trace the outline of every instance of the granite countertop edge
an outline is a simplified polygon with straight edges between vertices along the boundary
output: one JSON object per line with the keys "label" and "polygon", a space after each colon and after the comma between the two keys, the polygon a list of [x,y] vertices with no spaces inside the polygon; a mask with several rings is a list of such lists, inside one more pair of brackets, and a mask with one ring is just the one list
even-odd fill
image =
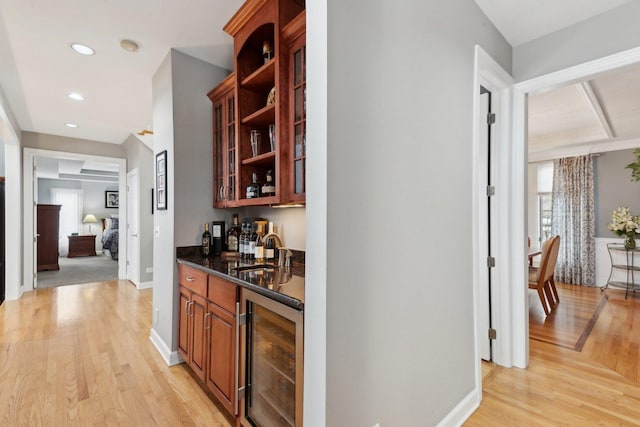
{"label": "granite countertop edge", "polygon": [[194,258],[177,258],[177,262],[206,272],[237,284],[252,291],[265,296],[295,309],[300,310],[304,310],[304,302],[279,292],[268,289],[244,280],[227,274],[218,270],[202,265],[200,258]]}

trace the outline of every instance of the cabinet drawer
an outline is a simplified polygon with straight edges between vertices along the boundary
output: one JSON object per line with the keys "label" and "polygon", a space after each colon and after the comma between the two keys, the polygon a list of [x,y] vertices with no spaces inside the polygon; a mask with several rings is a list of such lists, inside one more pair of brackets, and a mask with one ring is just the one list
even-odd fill
{"label": "cabinet drawer", "polygon": [[237,291],[238,285],[213,275],[209,275],[208,282],[208,299],[231,313],[236,313],[236,302],[239,301]]}
{"label": "cabinet drawer", "polygon": [[204,272],[191,267],[180,264],[179,269],[179,284],[202,296],[206,296],[207,286],[207,273]]}

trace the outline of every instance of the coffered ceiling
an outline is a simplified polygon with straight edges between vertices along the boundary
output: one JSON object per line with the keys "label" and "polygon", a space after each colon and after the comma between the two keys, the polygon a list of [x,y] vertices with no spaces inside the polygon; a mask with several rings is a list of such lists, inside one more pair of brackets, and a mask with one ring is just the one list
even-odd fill
{"label": "coffered ceiling", "polygon": [[600,152],[640,146],[640,64],[620,69],[586,81],[529,96],[528,113],[528,131],[529,157],[533,160],[594,152]]}

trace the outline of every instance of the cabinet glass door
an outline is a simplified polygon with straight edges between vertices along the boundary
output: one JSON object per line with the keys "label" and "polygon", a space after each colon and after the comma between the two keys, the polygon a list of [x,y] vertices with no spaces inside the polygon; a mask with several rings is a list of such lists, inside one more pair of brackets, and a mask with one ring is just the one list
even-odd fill
{"label": "cabinet glass door", "polygon": [[213,113],[214,119],[214,130],[213,164],[214,170],[213,174],[214,192],[214,204],[217,205],[223,203],[224,199],[223,189],[224,183],[223,159],[224,147],[223,134],[224,130],[223,119],[223,104],[215,104]]}
{"label": "cabinet glass door", "polygon": [[296,323],[260,305],[249,302],[251,317],[248,328],[248,342],[247,373],[248,395],[246,399],[246,418],[250,420],[253,425],[281,427],[296,426],[296,400]]}
{"label": "cabinet glass door", "polygon": [[294,140],[293,161],[294,168],[293,175],[293,193],[296,195],[304,195],[305,191],[306,157],[306,47],[302,46],[298,48],[294,48],[292,56],[293,64],[293,102],[294,106],[293,111]]}
{"label": "cabinet glass door", "polygon": [[226,125],[227,137],[227,186],[225,195],[228,202],[234,202],[236,199],[236,159],[235,116],[235,98],[231,96],[226,97],[227,111],[227,121]]}

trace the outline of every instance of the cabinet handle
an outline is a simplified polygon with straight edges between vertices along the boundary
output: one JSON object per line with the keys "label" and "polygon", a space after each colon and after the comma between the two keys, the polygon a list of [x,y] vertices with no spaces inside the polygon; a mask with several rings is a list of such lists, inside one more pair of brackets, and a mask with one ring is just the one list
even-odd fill
{"label": "cabinet handle", "polygon": [[186,281],[190,282],[194,282],[196,280],[192,277],[186,277]]}
{"label": "cabinet handle", "polygon": [[185,310],[187,317],[190,315],[189,312],[189,308],[190,300],[187,300],[185,303]]}
{"label": "cabinet handle", "polygon": [[220,186],[218,193],[219,193],[219,198],[221,201],[224,200],[223,189],[224,191],[224,186]]}
{"label": "cabinet handle", "polygon": [[194,313],[193,306],[195,305],[195,301],[191,301],[190,303],[191,307],[190,313],[191,317],[194,317]]}
{"label": "cabinet handle", "polygon": [[210,325],[207,322],[207,318],[212,314],[211,312],[207,312],[206,314],[205,312],[204,318],[205,330],[209,330],[210,329]]}
{"label": "cabinet handle", "polygon": [[240,374],[239,370],[240,344],[240,302],[236,302],[235,323],[235,373],[234,402],[233,406],[235,413],[234,415],[238,415],[237,414],[239,403],[239,378]]}

